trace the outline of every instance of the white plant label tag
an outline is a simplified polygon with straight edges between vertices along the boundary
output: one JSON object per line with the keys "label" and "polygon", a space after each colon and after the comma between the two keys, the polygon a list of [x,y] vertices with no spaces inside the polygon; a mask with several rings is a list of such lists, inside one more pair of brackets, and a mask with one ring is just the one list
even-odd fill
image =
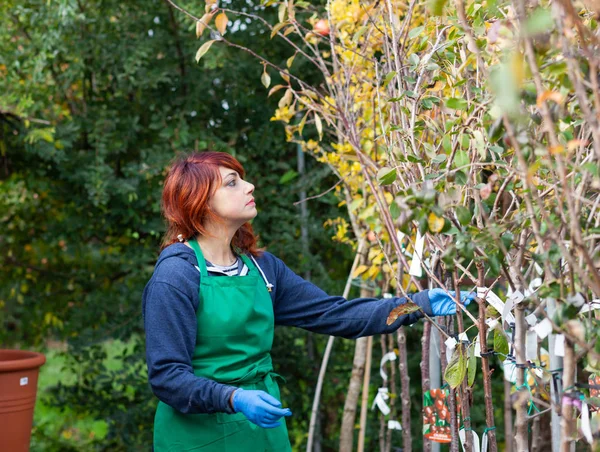
{"label": "white plant label tag", "polygon": [[537,341],[538,337],[535,331],[531,330],[527,331],[526,338],[526,360],[530,361],[534,361],[537,359],[538,351],[538,343]]}
{"label": "white plant label tag", "polygon": [[533,327],[534,326],[537,324],[537,317],[534,315],[536,314],[529,314],[525,319],[529,326]]}
{"label": "white plant label tag", "polygon": [[23,386],[28,385],[28,377],[24,377],[20,378],[20,386]]}
{"label": "white plant label tag", "polygon": [[545,339],[552,331],[552,325],[551,321],[547,318],[546,318],[541,321],[541,322],[536,325],[535,325],[534,329],[538,336],[541,340]]}
{"label": "white plant label tag", "polygon": [[565,336],[562,334],[560,334],[555,336],[555,348],[554,352],[556,356],[564,357],[565,349]]}
{"label": "white plant label tag", "polygon": [[423,236],[417,230],[417,235],[414,248],[413,255],[409,271],[409,274],[413,276],[420,277],[422,276],[422,272],[421,261],[422,259],[425,240],[425,237]]}

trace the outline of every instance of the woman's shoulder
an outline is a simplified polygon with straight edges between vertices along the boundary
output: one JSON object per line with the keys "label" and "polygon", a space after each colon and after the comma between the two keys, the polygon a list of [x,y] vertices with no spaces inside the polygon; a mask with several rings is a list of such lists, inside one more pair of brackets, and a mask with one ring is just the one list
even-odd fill
{"label": "woman's shoulder", "polygon": [[160,282],[169,283],[178,286],[185,280],[194,280],[193,283],[197,284],[199,280],[199,273],[197,269],[197,260],[194,251],[189,247],[182,243],[175,243],[163,249],[157,260],[152,278],[152,282]]}

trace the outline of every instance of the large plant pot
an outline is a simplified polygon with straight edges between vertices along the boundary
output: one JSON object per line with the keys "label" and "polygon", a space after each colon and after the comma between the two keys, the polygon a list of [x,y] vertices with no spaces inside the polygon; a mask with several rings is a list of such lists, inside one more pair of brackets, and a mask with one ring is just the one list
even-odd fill
{"label": "large plant pot", "polygon": [[44,354],[34,352],[15,350],[0,349],[0,432],[0,451],[14,452],[29,451],[34,409],[36,397],[39,368],[46,362]]}

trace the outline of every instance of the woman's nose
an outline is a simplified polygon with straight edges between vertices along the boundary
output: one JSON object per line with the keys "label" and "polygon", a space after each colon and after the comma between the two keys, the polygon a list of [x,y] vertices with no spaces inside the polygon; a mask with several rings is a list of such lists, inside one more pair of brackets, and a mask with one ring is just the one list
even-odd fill
{"label": "woman's nose", "polygon": [[247,191],[249,193],[253,193],[255,188],[255,187],[252,183],[248,182],[246,183],[248,184]]}

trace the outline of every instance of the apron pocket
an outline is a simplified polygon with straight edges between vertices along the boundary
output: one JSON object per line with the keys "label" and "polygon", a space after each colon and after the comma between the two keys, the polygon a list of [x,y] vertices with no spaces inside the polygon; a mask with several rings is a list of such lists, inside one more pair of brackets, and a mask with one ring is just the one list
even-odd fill
{"label": "apron pocket", "polygon": [[219,412],[216,415],[216,419],[218,424],[225,424],[245,421],[249,422],[245,415],[241,412],[230,414]]}

